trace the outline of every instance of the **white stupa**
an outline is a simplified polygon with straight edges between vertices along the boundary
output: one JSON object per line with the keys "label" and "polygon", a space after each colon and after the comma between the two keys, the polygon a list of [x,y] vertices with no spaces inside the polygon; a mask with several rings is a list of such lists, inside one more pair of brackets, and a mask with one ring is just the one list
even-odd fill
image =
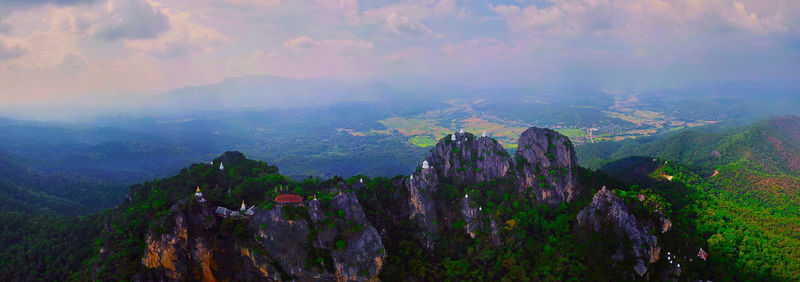
{"label": "white stupa", "polygon": [[465,198],[468,198],[468,194],[465,194]]}
{"label": "white stupa", "polygon": [[451,138],[452,141],[456,141],[456,136],[454,133]]}
{"label": "white stupa", "polygon": [[203,197],[203,195],[198,185],[196,189],[195,197]]}
{"label": "white stupa", "polygon": [[245,211],[246,210],[246,206],[244,201],[242,201],[242,204],[240,209],[241,211]]}
{"label": "white stupa", "polygon": [[487,132],[484,130],[482,133],[482,137],[487,137]]}
{"label": "white stupa", "polygon": [[410,179],[413,180],[414,179],[413,175],[414,174],[410,175]]}
{"label": "white stupa", "polygon": [[430,168],[428,163],[427,160],[424,160],[422,163],[422,169],[428,169]]}
{"label": "white stupa", "polygon": [[363,178],[359,178],[359,182],[363,184]]}
{"label": "white stupa", "polygon": [[463,128],[461,128],[459,132],[460,134],[464,134],[465,132]]}
{"label": "white stupa", "polygon": [[224,170],[224,165],[221,161],[219,169],[222,170]]}

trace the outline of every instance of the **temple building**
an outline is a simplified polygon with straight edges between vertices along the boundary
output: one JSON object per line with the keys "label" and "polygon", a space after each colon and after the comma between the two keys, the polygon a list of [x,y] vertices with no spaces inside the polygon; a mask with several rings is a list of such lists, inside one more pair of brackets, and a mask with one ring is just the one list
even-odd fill
{"label": "temple building", "polygon": [[451,138],[452,141],[456,141],[456,136],[454,133]]}
{"label": "temple building", "polygon": [[281,206],[286,205],[302,205],[302,197],[298,195],[294,194],[280,194],[282,195],[277,195],[274,200],[276,204]]}

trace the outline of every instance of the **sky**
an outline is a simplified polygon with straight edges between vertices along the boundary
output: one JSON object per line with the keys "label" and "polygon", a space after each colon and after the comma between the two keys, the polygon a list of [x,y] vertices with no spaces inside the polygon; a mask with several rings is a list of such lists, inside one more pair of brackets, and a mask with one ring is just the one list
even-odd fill
{"label": "sky", "polygon": [[800,78],[800,2],[795,0],[611,0],[465,1],[247,0],[0,0],[0,107],[64,101],[123,100],[188,86],[217,83],[227,78],[253,74],[262,74],[296,78],[322,77],[343,80],[385,80],[394,77],[416,77],[460,83],[473,83],[489,86],[593,83],[618,86],[671,85],[701,81],[740,81],[795,82]]}

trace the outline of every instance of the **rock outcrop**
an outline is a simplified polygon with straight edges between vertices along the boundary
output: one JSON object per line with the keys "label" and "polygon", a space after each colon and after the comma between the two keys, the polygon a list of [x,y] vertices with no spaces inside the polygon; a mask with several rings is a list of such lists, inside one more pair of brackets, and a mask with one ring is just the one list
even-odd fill
{"label": "rock outcrop", "polygon": [[577,193],[577,181],[575,171],[577,164],[577,158],[571,141],[563,135],[551,130],[532,127],[523,132],[520,136],[515,157],[517,168],[518,177],[517,181],[520,192],[531,191],[538,201],[550,204],[556,204],[573,200]]}
{"label": "rock outcrop", "polygon": [[506,150],[494,139],[487,137],[477,137],[470,133],[455,133],[445,137],[437,143],[425,160],[430,164],[430,168],[441,178],[447,178],[468,183],[476,183],[506,176],[512,166],[511,158]]}
{"label": "rock outcrop", "polygon": [[[649,220],[638,218],[631,212],[627,204],[619,197],[604,187],[594,195],[592,202],[577,215],[577,224],[591,232],[607,234],[611,233],[618,243],[617,249],[611,259],[615,261],[624,260],[626,255],[630,255],[635,262],[634,269],[639,276],[644,276],[648,270],[648,265],[658,261],[660,254],[660,248],[656,234],[668,231],[671,225],[668,220],[662,217],[658,225]],[[630,243],[630,250],[624,250],[623,240]]]}
{"label": "rock outcrop", "polygon": [[417,236],[426,248],[433,249],[435,238],[441,228],[438,223],[446,225],[462,219],[465,224],[465,233],[474,239],[476,232],[482,230],[492,234],[497,234],[497,224],[485,224],[480,219],[479,207],[470,206],[468,198],[460,201],[460,206],[434,201],[441,182],[447,185],[461,186],[472,185],[482,182],[493,182],[492,187],[485,189],[502,189],[504,193],[509,192],[521,198],[529,198],[541,203],[554,204],[573,200],[578,193],[575,172],[577,161],[572,145],[568,138],[554,131],[537,128],[530,128],[521,135],[514,160],[509,154],[496,140],[488,137],[477,137],[470,133],[456,133],[443,137],[426,157],[422,165],[404,181],[404,192],[395,197],[406,200],[406,204],[401,208],[407,216],[418,228]]}
{"label": "rock outcrop", "polygon": [[313,280],[364,281],[376,278],[382,268],[386,255],[379,233],[366,219],[355,195],[351,191],[332,196],[323,206],[320,200],[310,200],[297,207],[275,207],[267,210],[256,208],[252,217],[240,219],[223,219],[213,214],[213,208],[192,200],[184,200],[173,206],[170,210],[148,233],[142,263],[149,270],[137,276],[137,280],[201,280],[205,281],[224,280]]}

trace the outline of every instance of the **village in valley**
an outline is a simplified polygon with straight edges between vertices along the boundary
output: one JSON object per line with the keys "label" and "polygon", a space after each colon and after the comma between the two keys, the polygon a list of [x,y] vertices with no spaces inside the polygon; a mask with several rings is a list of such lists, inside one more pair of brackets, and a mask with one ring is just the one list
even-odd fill
{"label": "village in valley", "polygon": [[[718,123],[719,119],[701,116],[695,118],[675,110],[671,112],[658,111],[652,108],[653,101],[640,101],[636,95],[614,95],[611,105],[552,104],[552,108],[571,114],[575,112],[577,116],[567,119],[531,119],[525,116],[517,116],[512,113],[496,112],[492,109],[499,106],[497,101],[492,102],[485,99],[454,99],[446,102],[447,107],[408,116],[399,115],[376,121],[386,129],[359,130],[344,128],[337,128],[338,132],[355,136],[376,136],[396,133],[406,137],[409,143],[419,147],[429,147],[435,145],[437,140],[457,128],[462,127],[474,132],[485,130],[506,148],[515,149],[516,141],[522,131],[533,126],[553,129],[566,136],[576,145],[606,141],[618,141],[677,131],[686,128]],[[541,101],[522,101],[521,104],[530,103],[548,108],[549,102]]]}

